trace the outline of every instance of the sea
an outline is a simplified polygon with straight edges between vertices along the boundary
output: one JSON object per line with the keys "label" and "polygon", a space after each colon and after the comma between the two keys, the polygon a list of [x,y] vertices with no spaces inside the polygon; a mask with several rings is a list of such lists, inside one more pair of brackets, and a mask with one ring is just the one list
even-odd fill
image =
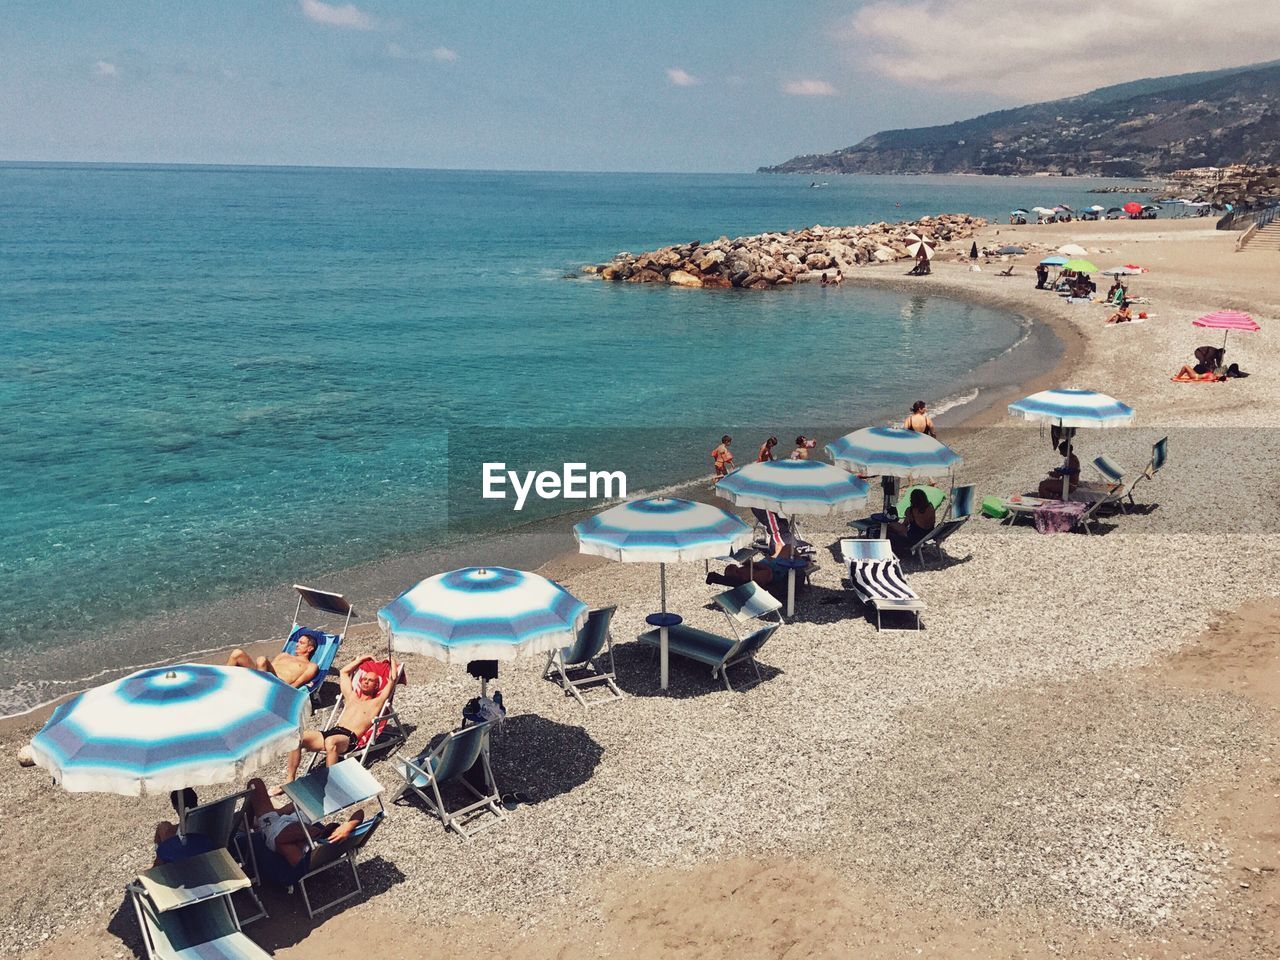
{"label": "sea", "polygon": [[[293,613],[288,584],[300,580],[343,589],[343,573],[407,557],[376,591],[390,597],[447,560],[450,542],[480,555],[506,531],[582,504],[541,500],[523,510],[479,496],[481,463],[500,462],[519,471],[572,459],[627,474],[631,493],[657,489],[708,472],[710,448],[734,430],[741,461],[773,432],[785,453],[798,433],[817,435],[895,418],[917,397],[944,406],[973,398],[972,372],[1026,340],[1028,320],[931,294],[806,285],[771,291],[704,291],[601,282],[578,273],[580,266],[672,243],[810,226],[904,220],[953,211],[1005,220],[1016,206],[1112,204],[1087,191],[1110,183],[1088,178],[810,177],[4,163],[0,171],[0,577],[0,715],[16,714],[139,665],[280,634]],[[275,599],[230,625],[215,612],[245,595]]]}

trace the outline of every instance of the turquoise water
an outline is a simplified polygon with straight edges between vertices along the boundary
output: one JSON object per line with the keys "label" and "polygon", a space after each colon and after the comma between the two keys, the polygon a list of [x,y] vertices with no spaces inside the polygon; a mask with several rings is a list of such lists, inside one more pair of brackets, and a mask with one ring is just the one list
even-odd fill
{"label": "turquoise water", "polygon": [[[0,675],[39,677],[63,637],[102,636],[87,662],[57,665],[61,676],[84,676],[113,662],[112,629],[185,602],[419,548],[449,534],[445,486],[480,459],[530,460],[556,451],[556,430],[569,427],[602,466],[625,462],[638,472],[632,486],[672,482],[704,469],[707,450],[730,424],[780,432],[783,426],[816,422],[854,425],[919,395],[936,398],[967,371],[1013,344],[1023,330],[1015,318],[943,299],[810,286],[766,293],[690,291],[564,279],[578,265],[671,242],[825,223],[855,223],[959,210],[1000,217],[1012,206],[1051,202],[1088,204],[1087,182],[972,178],[843,178],[818,191],[795,178],[244,168],[63,166],[0,164],[0,348],[10,362],[0,385],[0,577]],[[0,714],[30,704],[29,690],[0,690]]]}

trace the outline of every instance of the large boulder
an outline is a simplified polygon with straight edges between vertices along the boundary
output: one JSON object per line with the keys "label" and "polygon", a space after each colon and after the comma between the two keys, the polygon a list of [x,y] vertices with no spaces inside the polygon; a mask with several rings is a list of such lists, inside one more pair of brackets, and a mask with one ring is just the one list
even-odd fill
{"label": "large boulder", "polygon": [[686,271],[677,269],[672,271],[666,278],[668,284],[685,287],[701,287],[703,284],[701,279]]}

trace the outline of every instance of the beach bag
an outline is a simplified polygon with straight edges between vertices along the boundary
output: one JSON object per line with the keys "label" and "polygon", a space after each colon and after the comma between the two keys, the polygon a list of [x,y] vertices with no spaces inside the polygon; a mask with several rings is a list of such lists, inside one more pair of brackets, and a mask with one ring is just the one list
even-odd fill
{"label": "beach bag", "polygon": [[983,499],[982,503],[981,512],[986,516],[997,519],[1001,519],[1005,518],[1009,515],[1009,511],[1003,504],[1000,498],[993,496],[988,496]]}

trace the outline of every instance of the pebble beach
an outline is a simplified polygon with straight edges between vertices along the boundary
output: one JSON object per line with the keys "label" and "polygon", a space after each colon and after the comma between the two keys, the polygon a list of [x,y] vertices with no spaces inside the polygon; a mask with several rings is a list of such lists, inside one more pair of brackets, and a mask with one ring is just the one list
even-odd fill
{"label": "pebble beach", "polygon": [[[939,436],[966,457],[962,477],[981,497],[1031,491],[1055,460],[1040,427],[1007,417],[1006,403],[1046,386],[1086,387],[1114,395],[1139,411],[1132,428],[1077,435],[1082,463],[1101,453],[1140,470],[1157,438],[1170,436],[1170,465],[1137,490],[1138,510],[1105,519],[1096,535],[1049,535],[978,516],[946,543],[946,558],[906,572],[927,605],[923,630],[879,630],[846,588],[846,572],[829,548],[849,532],[844,516],[804,523],[820,561],[790,620],[760,652],[762,680],[741,669],[733,692],[673,657],[671,691],[661,692],[647,646],[633,642],[657,600],[657,569],[564,555],[542,568],[591,606],[618,605],[613,631],[622,701],[584,711],[528,663],[504,665],[499,685],[511,712],[492,748],[498,787],[528,795],[503,821],[465,845],[416,805],[400,803],[360,859],[366,895],[311,921],[294,898],[268,893],[269,918],[246,929],[266,949],[284,957],[449,956],[501,951],[533,958],[699,956],[1274,957],[1280,954],[1280,662],[1274,644],[1280,622],[1280,508],[1270,494],[1280,457],[1276,253],[1234,249],[1234,236],[1200,220],[980,226],[978,246],[1025,245],[1031,256],[969,264],[969,238],[941,248],[929,277],[903,277],[904,263],[859,266],[847,273],[841,295],[855,297],[863,284],[921,290],[1011,310],[1053,330],[1064,345],[1059,366],[1008,392],[990,391],[939,420]],[[0,862],[11,881],[0,898],[0,954],[18,957],[122,957],[141,950],[122,885],[150,864],[152,824],[171,815],[166,799],[63,793],[41,770],[12,767],[0,786],[6,820]],[[1079,243],[1095,262],[1147,265],[1130,287],[1149,300],[1147,321],[1109,328],[1104,305],[1071,303],[1033,287],[1036,255]],[[396,696],[413,752],[451,728],[476,685],[461,671],[410,657],[409,682]],[[1196,346],[1220,336],[1191,327],[1194,317],[1226,306],[1251,312],[1263,331],[1230,337],[1227,356],[1253,375],[1218,385],[1170,382]],[[722,629],[700,562],[668,568],[668,605],[696,627]],[[12,758],[44,721],[38,712],[0,727],[0,755]],[[381,647],[376,627],[360,625],[348,642],[353,653]],[[397,782],[385,762],[372,770],[390,788]],[[713,499],[708,479],[688,494]],[[391,598],[356,597],[369,610]]]}

